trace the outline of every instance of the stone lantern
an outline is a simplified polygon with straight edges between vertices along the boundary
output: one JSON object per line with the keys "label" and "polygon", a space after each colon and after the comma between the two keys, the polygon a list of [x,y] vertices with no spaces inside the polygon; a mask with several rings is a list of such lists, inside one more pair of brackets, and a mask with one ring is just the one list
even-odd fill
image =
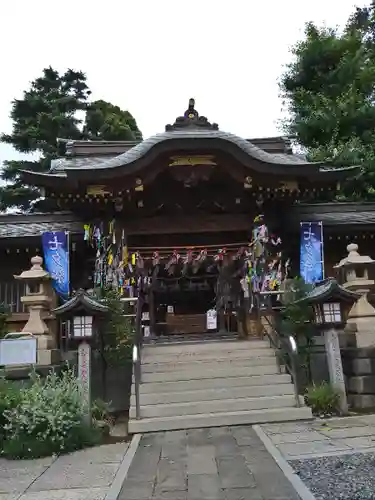
{"label": "stone lantern", "polygon": [[37,364],[44,366],[54,365],[60,361],[60,355],[59,351],[56,347],[55,339],[51,333],[44,319],[45,315],[50,313],[53,293],[52,290],[50,274],[42,268],[43,259],[39,256],[33,256],[31,260],[32,267],[13,278],[24,282],[26,286],[26,291],[25,295],[21,297],[21,302],[28,308],[29,318],[21,332],[33,334],[37,339]]}
{"label": "stone lantern", "polygon": [[315,323],[318,329],[323,333],[328,366],[331,384],[338,392],[340,396],[340,409],[342,414],[347,414],[348,407],[341,355],[338,331],[344,326],[348,309],[358,300],[359,296],[358,294],[345,288],[338,283],[335,279],[329,278],[309,292],[302,300],[313,307]]}
{"label": "stone lantern", "polygon": [[358,253],[358,245],[354,244],[347,245],[348,256],[341,260],[339,264],[335,266],[341,279],[342,285],[346,289],[359,294],[359,298],[350,309],[345,330],[348,333],[355,333],[357,347],[367,347],[375,345],[375,308],[368,302],[368,294],[374,289],[375,281],[370,278],[372,269],[375,263],[375,260],[368,256],[363,256]]}

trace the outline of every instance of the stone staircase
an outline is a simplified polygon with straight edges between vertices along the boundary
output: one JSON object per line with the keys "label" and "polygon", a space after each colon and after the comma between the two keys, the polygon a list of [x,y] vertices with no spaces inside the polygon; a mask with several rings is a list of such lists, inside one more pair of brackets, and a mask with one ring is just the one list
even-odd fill
{"label": "stone staircase", "polygon": [[133,378],[130,413],[129,433],[138,433],[168,430],[300,420],[312,418],[310,407],[296,407],[292,381],[289,375],[279,373],[274,350],[270,348],[267,341],[260,340],[238,341],[205,341],[204,342],[174,343],[144,346],[142,354],[142,383],[140,387],[140,419],[136,419],[135,389]]}

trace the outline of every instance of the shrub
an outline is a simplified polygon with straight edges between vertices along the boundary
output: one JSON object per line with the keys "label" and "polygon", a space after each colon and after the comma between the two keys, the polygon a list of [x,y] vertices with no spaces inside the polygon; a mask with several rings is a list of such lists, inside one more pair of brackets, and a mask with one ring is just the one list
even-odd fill
{"label": "shrub", "polygon": [[5,416],[6,411],[10,410],[16,407],[19,403],[19,388],[13,385],[5,379],[1,378],[0,381],[0,452],[5,438],[5,430],[4,428],[7,423],[7,420]]}
{"label": "shrub", "polygon": [[33,373],[31,386],[19,390],[17,405],[11,405],[3,411],[4,431],[3,454],[11,458],[35,458],[48,455],[65,453],[98,443],[101,437],[99,429],[87,425],[83,418],[86,410],[79,383],[72,370],[68,368],[59,375],[51,373],[44,379]]}
{"label": "shrub", "polygon": [[338,413],[339,403],[339,394],[329,383],[323,382],[318,385],[313,385],[308,388],[305,395],[305,400],[307,405],[311,407],[314,415],[325,416],[329,416]]}

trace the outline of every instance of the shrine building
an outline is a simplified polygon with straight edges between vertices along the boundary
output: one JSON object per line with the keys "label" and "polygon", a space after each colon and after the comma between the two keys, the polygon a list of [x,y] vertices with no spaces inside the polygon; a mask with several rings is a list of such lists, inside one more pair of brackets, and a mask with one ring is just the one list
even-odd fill
{"label": "shrine building", "polygon": [[[44,232],[67,232],[69,236],[69,291],[111,286],[127,296],[143,285],[147,298],[151,337],[189,333],[200,333],[206,330],[206,312],[218,305],[218,293],[227,306],[232,300],[233,317],[226,318],[228,331],[238,330],[238,313],[236,302],[242,294],[239,284],[241,279],[249,277],[246,259],[260,259],[260,255],[249,257],[248,249],[258,228],[266,227],[267,239],[276,245],[260,265],[264,276],[270,268],[266,284],[259,281],[253,286],[278,289],[285,278],[300,275],[300,222],[321,222],[324,246],[323,263],[325,276],[331,276],[333,267],[342,257],[349,242],[360,240],[362,253],[369,253],[374,235],[375,205],[332,202],[340,182],[357,173],[357,167],[335,168],[319,163],[308,162],[305,157],[293,153],[290,139],[283,137],[247,139],[220,130],[218,125],[199,115],[191,98],[188,109],[162,132],[141,142],[67,141],[65,157],[53,160],[48,173],[22,171],[25,184],[39,187],[56,208],[53,212],[0,216],[0,300],[10,305],[15,326],[22,324],[26,315],[20,301],[23,291],[12,276],[29,267],[30,257],[36,253],[43,255],[41,237]],[[230,264],[230,276],[226,278],[223,269]]]}

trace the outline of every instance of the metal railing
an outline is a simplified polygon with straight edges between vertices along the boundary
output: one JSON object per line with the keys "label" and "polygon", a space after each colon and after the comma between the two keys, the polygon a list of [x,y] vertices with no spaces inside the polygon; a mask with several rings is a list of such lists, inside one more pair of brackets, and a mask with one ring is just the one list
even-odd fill
{"label": "metal railing", "polygon": [[142,309],[144,302],[144,297],[140,294],[137,299],[136,305],[135,324],[135,330],[132,355],[133,367],[134,385],[135,391],[136,413],[136,419],[138,420],[141,418],[140,413],[140,386],[142,382],[142,375],[141,364],[142,358],[143,336],[141,320],[142,318]]}
{"label": "metal railing", "polygon": [[[262,310],[262,308],[258,306],[258,318],[259,324],[262,330],[262,336],[268,338],[271,347],[275,350],[277,358],[279,373],[282,373],[282,365],[292,378],[296,407],[301,407],[301,402],[298,389],[298,372],[297,368],[298,352],[297,343],[293,335],[282,335],[275,325],[275,321],[270,321],[269,317],[266,313],[272,314],[273,319],[275,319],[275,313],[280,312],[281,307],[273,307],[271,306]],[[260,292],[261,296],[276,294],[278,292]],[[262,320],[266,320],[265,321],[271,329],[266,328]]]}

